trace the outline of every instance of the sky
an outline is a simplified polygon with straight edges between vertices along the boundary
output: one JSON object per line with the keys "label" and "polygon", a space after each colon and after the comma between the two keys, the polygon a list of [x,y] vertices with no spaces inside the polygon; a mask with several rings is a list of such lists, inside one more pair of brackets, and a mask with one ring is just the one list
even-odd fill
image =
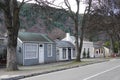
{"label": "sky", "polygon": [[[57,5],[64,7],[62,8],[67,8],[63,2],[65,1],[63,0],[55,0],[54,4]],[[75,0],[68,0],[70,4],[72,6],[71,9],[72,7],[72,11],[76,12],[76,4]],[[82,2],[80,2],[80,13],[84,13],[85,8],[85,4]],[[23,0],[19,0],[17,1],[21,1]],[[33,2],[32,0],[31,4]],[[52,0],[47,0],[50,1]]]}

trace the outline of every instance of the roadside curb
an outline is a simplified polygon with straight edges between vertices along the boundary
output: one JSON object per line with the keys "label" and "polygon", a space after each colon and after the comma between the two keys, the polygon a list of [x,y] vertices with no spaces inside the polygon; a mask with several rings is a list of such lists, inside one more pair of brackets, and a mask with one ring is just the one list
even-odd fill
{"label": "roadside curb", "polygon": [[85,64],[73,66],[59,69],[47,71],[38,73],[34,73],[26,75],[19,76],[8,78],[0,79],[3,80],[17,80],[26,78],[39,75],[50,73],[64,70],[75,68],[84,66],[93,64],[98,63],[109,61],[110,60],[103,60],[105,61],[100,61],[92,62]]}

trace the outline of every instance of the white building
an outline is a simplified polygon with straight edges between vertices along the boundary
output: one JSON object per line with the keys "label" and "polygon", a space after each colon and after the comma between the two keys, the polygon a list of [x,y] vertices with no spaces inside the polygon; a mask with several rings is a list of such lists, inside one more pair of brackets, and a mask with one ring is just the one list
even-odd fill
{"label": "white building", "polygon": [[106,47],[102,47],[104,48],[105,57],[107,57],[111,56],[110,51],[110,49]]}
{"label": "white building", "polygon": [[56,60],[59,61],[63,61],[76,59],[76,57],[75,48],[73,44],[67,41],[56,41],[56,53],[57,51],[56,56]]}
{"label": "white building", "polygon": [[[93,42],[87,41],[84,40],[83,43],[82,51],[81,58],[83,57],[83,53],[85,50],[86,54],[86,56],[88,51],[89,51],[90,57],[94,57],[94,49]],[[70,33],[66,33],[66,37],[63,39],[61,40],[66,41],[68,41],[72,43],[74,46],[75,44],[75,37],[70,35]]]}
{"label": "white building", "polygon": [[110,51],[110,49],[104,46],[103,47],[103,42],[98,42],[100,41],[94,43],[94,51],[95,57],[107,57],[111,56]]}

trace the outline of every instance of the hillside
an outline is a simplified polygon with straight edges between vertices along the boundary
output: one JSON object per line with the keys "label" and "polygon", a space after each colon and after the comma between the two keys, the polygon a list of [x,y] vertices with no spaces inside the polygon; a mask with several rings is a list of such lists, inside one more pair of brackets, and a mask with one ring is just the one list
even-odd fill
{"label": "hillside", "polygon": [[[64,37],[65,33],[65,32],[69,32],[73,30],[73,23],[71,19],[71,17],[70,19],[66,11],[61,9],[51,8],[53,7],[47,7],[37,6],[33,4],[26,4],[21,8],[20,15],[20,30],[23,30],[31,32],[38,32],[42,33],[49,34],[50,37],[54,39],[56,38],[60,38]],[[0,33],[4,33],[5,32],[5,28],[3,20],[4,20],[3,15],[0,11]]]}
{"label": "hillside", "polygon": [[[35,32],[41,33],[48,34],[49,37],[53,39],[59,39],[57,38],[61,39],[65,37],[65,33],[67,32],[70,32],[72,35],[74,31],[74,23],[67,12],[67,11],[60,9],[58,9],[46,6],[47,7],[40,6],[33,4],[24,4],[26,5],[22,6],[20,13],[20,31]],[[2,12],[0,12],[0,35],[6,32],[6,30],[4,24],[4,18]],[[91,36],[91,35],[93,36],[88,39],[93,40],[97,41],[98,36],[95,32],[94,35],[92,33],[88,33],[87,36]],[[81,14],[80,16],[82,16]]]}

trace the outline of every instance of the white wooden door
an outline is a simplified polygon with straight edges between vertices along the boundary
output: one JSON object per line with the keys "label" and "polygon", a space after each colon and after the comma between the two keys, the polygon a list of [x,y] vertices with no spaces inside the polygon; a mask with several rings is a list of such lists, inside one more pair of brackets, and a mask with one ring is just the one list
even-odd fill
{"label": "white wooden door", "polygon": [[44,63],[44,45],[43,44],[39,44],[39,63]]}

